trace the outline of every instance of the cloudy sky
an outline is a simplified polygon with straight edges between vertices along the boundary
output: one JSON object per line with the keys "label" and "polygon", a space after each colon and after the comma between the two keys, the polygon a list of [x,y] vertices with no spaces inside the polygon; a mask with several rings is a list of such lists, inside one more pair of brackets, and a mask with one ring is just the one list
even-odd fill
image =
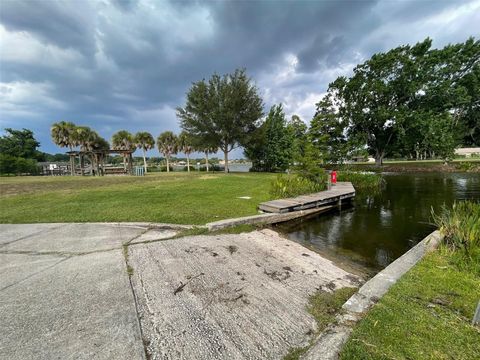
{"label": "cloudy sky", "polygon": [[363,61],[376,52],[431,37],[435,47],[480,36],[480,0],[458,1],[209,1],[103,0],[98,1],[0,0],[0,128],[8,127],[32,129],[41,143],[41,150],[48,152],[61,152],[50,140],[49,127],[54,121],[65,120],[92,127],[108,140],[116,130],[150,131],[155,137],[164,130],[179,131],[175,108],[184,104],[185,95],[192,82],[209,77],[214,71],[223,74],[244,66],[260,89],[267,110],[274,103],[283,103],[287,115],[298,114],[307,122],[311,119],[318,101],[330,82],[340,75],[348,74],[356,64]]}

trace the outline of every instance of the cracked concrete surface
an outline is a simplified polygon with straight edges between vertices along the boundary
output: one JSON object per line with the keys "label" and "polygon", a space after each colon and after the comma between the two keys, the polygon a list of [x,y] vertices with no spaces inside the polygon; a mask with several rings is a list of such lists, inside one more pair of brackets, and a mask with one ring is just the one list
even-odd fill
{"label": "cracked concrete surface", "polygon": [[149,357],[153,359],[278,359],[284,357],[290,348],[307,345],[316,329],[316,321],[306,310],[309,295],[322,288],[352,286],[352,276],[317,254],[268,230],[237,235],[198,236],[129,247],[129,263],[134,269],[132,281],[138,301],[141,323]]}
{"label": "cracked concrete surface", "polygon": [[[316,323],[306,310],[308,295],[332,282],[338,287],[350,285],[355,279],[322,257],[267,230],[236,235],[196,236],[165,240],[178,234],[173,227],[151,227],[147,224],[60,224],[0,225],[0,359],[133,359],[157,358],[174,359],[277,359],[285,355],[289,348],[305,345],[310,340]],[[130,279],[127,272],[127,264],[134,270]]]}

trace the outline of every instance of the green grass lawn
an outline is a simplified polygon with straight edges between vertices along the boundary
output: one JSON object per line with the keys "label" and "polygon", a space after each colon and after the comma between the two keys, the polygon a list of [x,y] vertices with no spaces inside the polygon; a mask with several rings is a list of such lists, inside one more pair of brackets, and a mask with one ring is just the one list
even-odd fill
{"label": "green grass lawn", "polygon": [[[117,176],[93,177],[0,177],[0,223],[72,222],[162,222],[184,224],[204,224],[208,222],[228,218],[256,214],[258,204],[269,199],[270,182],[276,175],[248,173],[216,174],[159,173],[149,174],[145,177]],[[239,199],[243,196],[248,196],[252,199]]]}
{"label": "green grass lawn", "polygon": [[480,278],[469,272],[460,270],[449,260],[449,256],[443,251],[437,251],[428,255],[399,281],[390,290],[356,327],[341,354],[342,360],[363,359],[457,359],[478,359],[480,355],[480,328],[471,326],[471,321],[480,296]]}

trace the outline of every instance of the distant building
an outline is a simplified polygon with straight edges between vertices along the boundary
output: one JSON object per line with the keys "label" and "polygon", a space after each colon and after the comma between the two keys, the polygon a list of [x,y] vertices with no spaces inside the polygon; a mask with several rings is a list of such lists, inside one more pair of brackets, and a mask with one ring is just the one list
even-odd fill
{"label": "distant building", "polygon": [[70,173],[70,164],[67,162],[38,162],[38,165],[40,169],[40,173],[43,175],[66,175]]}
{"label": "distant building", "polygon": [[459,148],[455,150],[455,155],[464,156],[467,158],[472,157],[470,156],[475,155],[480,156],[480,147],[475,147],[477,148]]}

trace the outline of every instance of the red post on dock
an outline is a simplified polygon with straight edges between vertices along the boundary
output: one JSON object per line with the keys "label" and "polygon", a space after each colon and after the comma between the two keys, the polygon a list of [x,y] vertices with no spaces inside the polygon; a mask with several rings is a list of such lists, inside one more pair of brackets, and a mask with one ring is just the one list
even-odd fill
{"label": "red post on dock", "polygon": [[331,174],[331,183],[332,185],[336,185],[337,179],[337,172],[334,170],[332,170],[330,176]]}

